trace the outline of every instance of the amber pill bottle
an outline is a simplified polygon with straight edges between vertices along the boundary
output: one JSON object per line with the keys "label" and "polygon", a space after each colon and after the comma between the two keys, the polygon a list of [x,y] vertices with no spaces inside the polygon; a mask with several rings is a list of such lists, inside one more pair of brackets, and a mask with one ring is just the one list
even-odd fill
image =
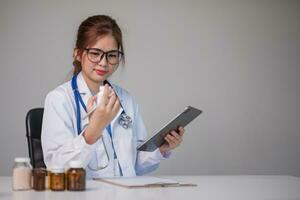
{"label": "amber pill bottle", "polygon": [[33,189],[38,191],[42,191],[46,189],[46,178],[47,172],[45,168],[36,168],[32,170],[33,178]]}
{"label": "amber pill bottle", "polygon": [[71,161],[69,164],[70,167],[67,172],[67,190],[74,191],[81,191],[85,190],[86,186],[86,172],[84,168],[82,167],[82,163],[79,161]]}
{"label": "amber pill bottle", "polygon": [[50,189],[53,191],[63,191],[65,188],[65,177],[64,168],[53,168],[51,169],[50,184]]}

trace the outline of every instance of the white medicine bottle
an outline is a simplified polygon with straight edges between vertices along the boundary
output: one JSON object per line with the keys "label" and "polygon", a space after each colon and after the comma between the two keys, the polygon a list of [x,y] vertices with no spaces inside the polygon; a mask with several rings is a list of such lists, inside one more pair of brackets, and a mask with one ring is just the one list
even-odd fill
{"label": "white medicine bottle", "polygon": [[97,102],[96,100],[97,106],[100,104],[102,96],[103,96],[104,90],[104,86],[100,86],[99,88],[99,92],[97,94]]}
{"label": "white medicine bottle", "polygon": [[12,184],[12,189],[15,190],[27,190],[31,189],[31,185],[32,169],[30,162],[30,158],[24,157],[18,157],[14,159],[15,163],[13,167]]}

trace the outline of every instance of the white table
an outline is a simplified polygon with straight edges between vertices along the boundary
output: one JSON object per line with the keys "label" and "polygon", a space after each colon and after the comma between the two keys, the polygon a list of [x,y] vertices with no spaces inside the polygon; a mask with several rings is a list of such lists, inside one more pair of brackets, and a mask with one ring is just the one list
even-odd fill
{"label": "white table", "polygon": [[33,190],[25,191],[11,191],[11,177],[0,177],[0,199],[27,200],[41,200],[45,199],[54,200],[79,200],[92,199],[107,200],[111,199],[136,200],[142,200],[146,199],[151,200],[177,200],[204,199],[206,200],[215,199],[242,200],[274,200],[300,200],[300,177],[286,176],[169,176],[164,178],[166,178],[199,184],[197,187],[184,187],[162,188],[149,188],[129,189],[91,180],[87,182],[87,190],[83,192],[71,192],[67,191],[59,192],[48,191],[37,192]]}

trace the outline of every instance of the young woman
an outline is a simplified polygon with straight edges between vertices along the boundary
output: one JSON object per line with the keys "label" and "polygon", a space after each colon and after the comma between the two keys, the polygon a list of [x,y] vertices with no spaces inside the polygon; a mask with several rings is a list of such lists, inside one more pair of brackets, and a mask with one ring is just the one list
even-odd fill
{"label": "young woman", "polygon": [[[181,126],[178,132],[173,131],[166,136],[164,144],[153,152],[138,151],[137,147],[145,141],[146,137],[146,130],[137,104],[131,95],[125,90],[120,87],[109,82],[107,80],[117,69],[120,62],[124,61],[124,52],[121,31],[115,20],[108,16],[102,15],[98,15],[89,17],[80,24],[78,31],[76,45],[74,51],[74,76],[71,80],[59,86],[48,94],[45,101],[42,131],[42,144],[44,159],[47,168],[68,167],[68,163],[72,160],[80,160],[87,171],[87,177],[92,178],[108,176],[131,176],[142,175],[156,169],[161,161],[170,155],[171,150],[175,148],[181,143],[184,130]],[[102,97],[97,98],[100,86],[104,86]],[[87,118],[86,115],[92,110],[95,105],[97,105],[94,111]]]}

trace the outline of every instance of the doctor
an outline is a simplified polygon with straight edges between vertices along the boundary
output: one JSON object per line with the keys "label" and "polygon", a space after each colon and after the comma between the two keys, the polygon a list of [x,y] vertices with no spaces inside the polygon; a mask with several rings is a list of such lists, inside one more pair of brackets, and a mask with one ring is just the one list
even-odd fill
{"label": "doctor", "polygon": [[[170,156],[170,152],[181,143],[184,130],[181,126],[178,132],[173,131],[166,136],[164,144],[153,152],[149,152],[137,151],[137,147],[145,141],[146,137],[146,130],[137,104],[131,95],[125,90],[120,87],[109,82],[107,80],[115,71],[118,67],[119,63],[124,60],[124,54],[121,30],[113,18],[103,15],[96,15],[88,18],[82,22],[78,29],[76,45],[74,51],[74,76],[71,80],[59,86],[48,94],[45,101],[42,131],[41,139],[45,164],[49,169],[59,167],[68,167],[68,163],[72,160],[78,160],[82,162],[87,171],[87,177],[91,178],[117,176],[131,176],[142,175],[154,171],[159,165],[160,161]],[[100,86],[104,86],[104,93],[102,97],[97,100],[97,95]],[[99,99],[99,103],[93,113],[89,117],[85,117]]]}

